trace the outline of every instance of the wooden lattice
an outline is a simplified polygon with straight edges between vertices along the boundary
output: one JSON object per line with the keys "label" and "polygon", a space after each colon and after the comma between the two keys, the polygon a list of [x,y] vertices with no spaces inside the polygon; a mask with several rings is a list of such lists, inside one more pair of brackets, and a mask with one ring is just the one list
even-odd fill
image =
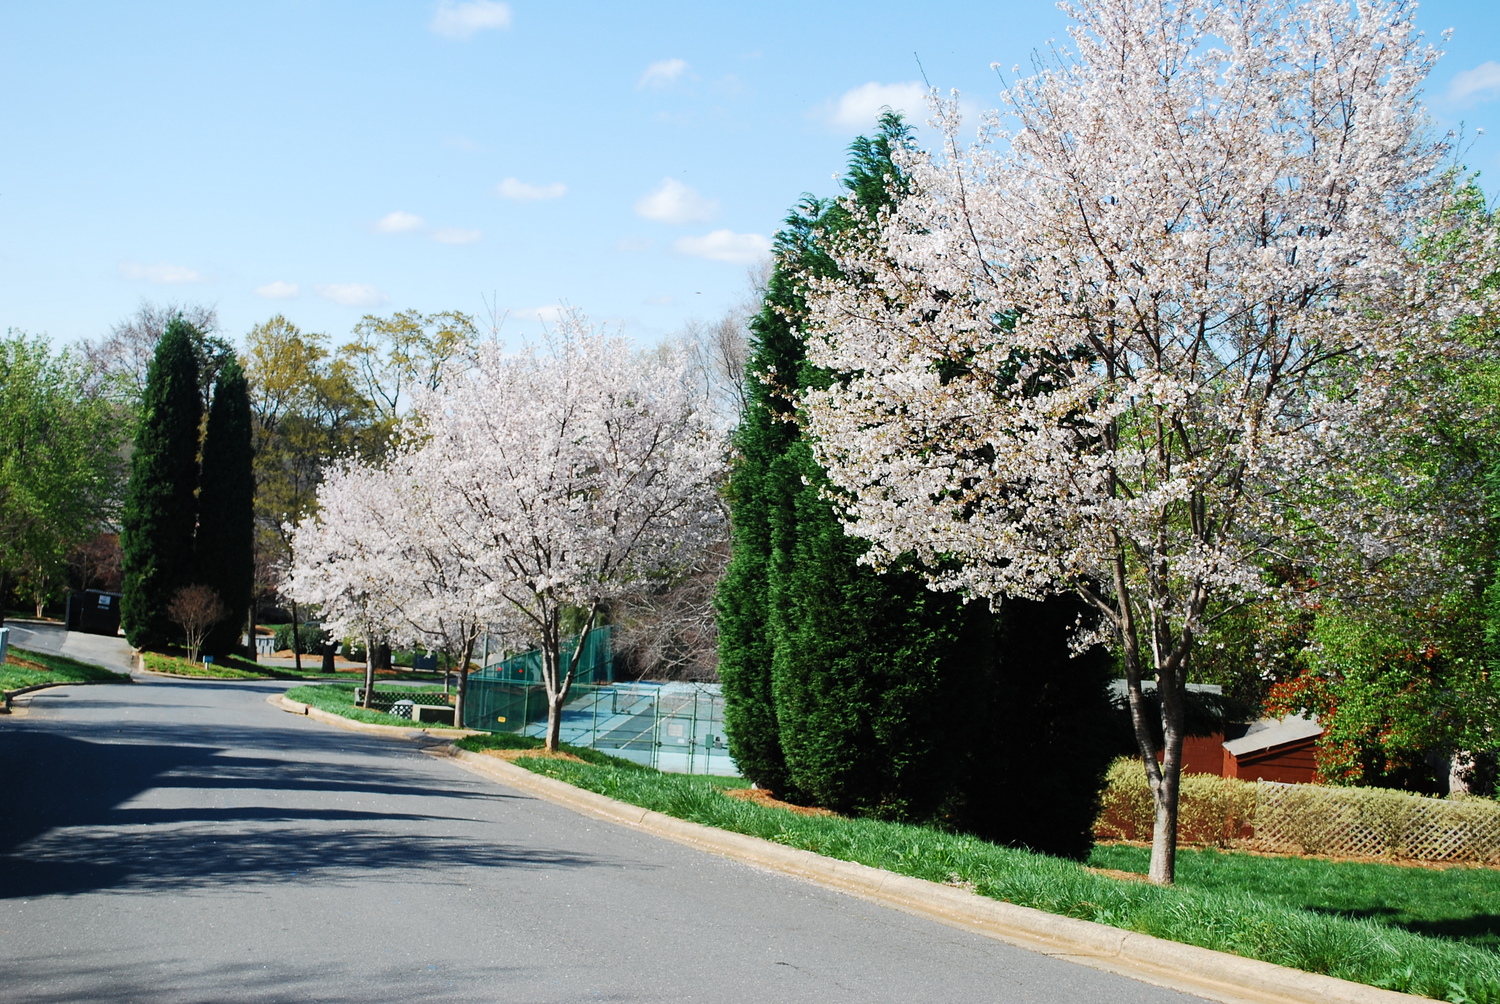
{"label": "wooden lattice", "polygon": [[1500,864],[1500,804],[1486,799],[1435,799],[1389,790],[1259,782],[1249,845],[1263,851],[1368,858],[1384,857],[1414,860]]}

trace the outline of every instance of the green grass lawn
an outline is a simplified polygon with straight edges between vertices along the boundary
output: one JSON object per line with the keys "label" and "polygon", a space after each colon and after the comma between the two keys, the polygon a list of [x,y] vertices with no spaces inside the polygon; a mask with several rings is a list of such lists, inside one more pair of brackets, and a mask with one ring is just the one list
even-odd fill
{"label": "green grass lawn", "polygon": [[[375,724],[412,727],[412,723],[407,719],[360,707],[354,703],[354,690],[362,684],[348,683],[324,683],[292,688],[285,692],[287,698],[352,720]],[[441,693],[441,685],[415,685],[407,683],[387,687],[391,690],[427,692],[434,691]],[[421,728],[452,728],[438,723],[423,722]],[[389,682],[387,678],[382,678],[376,685],[377,695],[381,689],[381,684]]]}
{"label": "green grass lawn", "polygon": [[[723,789],[744,784],[731,779],[667,774],[638,767],[601,766],[556,759],[521,758],[518,765],[601,794],[681,818],[924,879],[959,885],[991,898],[1390,989],[1444,1000],[1500,1004],[1500,953],[1489,950],[1488,918],[1493,900],[1481,898],[1478,904],[1450,903],[1445,915],[1437,902],[1444,896],[1461,896],[1468,887],[1457,884],[1409,899],[1433,871],[1407,879],[1384,874],[1352,896],[1362,911],[1339,911],[1291,890],[1312,888],[1312,881],[1285,867],[1285,859],[1257,858],[1219,870],[1216,883],[1199,882],[1199,854],[1188,852],[1183,861],[1184,882],[1169,888],[1096,874],[1079,863],[1035,854],[929,828],[864,819],[804,815],[728,797]],[[1135,863],[1126,853],[1101,857],[1095,866],[1116,868]],[[1391,923],[1403,911],[1428,928]],[[1349,872],[1350,885],[1363,881],[1364,873]],[[1495,889],[1481,876],[1470,876],[1485,889]]]}
{"label": "green grass lawn", "polygon": [[[1500,951],[1500,870],[1472,867],[1436,869],[1372,863],[1357,863],[1286,857],[1271,858],[1234,852],[1183,849],[1178,856],[1177,879],[1181,887],[1218,892],[1249,892],[1299,909],[1322,914],[1365,919],[1425,935],[1448,938]],[[1149,848],[1110,844],[1096,847],[1089,861],[1091,866],[1145,874],[1148,866]]]}
{"label": "green grass lawn", "polygon": [[264,679],[274,676],[270,669],[242,656],[232,655],[216,659],[213,664],[206,665],[201,662],[193,662],[184,657],[148,651],[142,653],[143,664],[148,671],[178,675],[217,679]]}
{"label": "green grass lawn", "polygon": [[[10,645],[6,663],[0,666],[0,690],[12,690],[37,684],[101,680],[129,682],[130,676],[64,656],[37,652]],[[42,668],[20,665],[22,661]]]}

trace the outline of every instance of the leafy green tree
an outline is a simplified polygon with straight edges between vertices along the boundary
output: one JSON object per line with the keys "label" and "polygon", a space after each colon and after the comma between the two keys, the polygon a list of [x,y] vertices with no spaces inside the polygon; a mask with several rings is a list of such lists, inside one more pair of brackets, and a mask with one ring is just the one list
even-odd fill
{"label": "leafy green tree", "polygon": [[[259,586],[267,591],[277,589],[280,570],[289,566],[292,555],[288,528],[315,512],[317,491],[328,459],[355,456],[366,460],[379,455],[385,444],[374,404],[356,387],[354,365],[345,354],[331,355],[326,335],[304,332],[279,314],[251,330],[246,339],[246,372],[250,384],[254,454],[256,549]],[[300,613],[293,600],[293,629],[300,631]],[[294,646],[299,665],[303,645]]]}
{"label": "leafy green tree", "polygon": [[127,417],[95,389],[86,364],[66,350],[54,355],[47,340],[10,332],[0,342],[0,601],[9,594],[9,584],[22,580],[28,598],[39,606],[60,586],[68,553],[104,529],[117,517],[124,472],[120,449],[128,435]]}
{"label": "leafy green tree", "polygon": [[177,590],[188,584],[193,568],[193,536],[196,519],[199,431],[202,408],[199,393],[196,342],[192,326],[179,318],[169,323],[156,348],[143,393],[122,523],[123,600],[121,605],[122,625],[132,646],[143,649],[164,646],[174,634],[167,610]]}
{"label": "leafy green tree", "polygon": [[255,568],[254,480],[252,442],[252,422],[247,380],[239,362],[231,357],[218,371],[203,444],[195,551],[195,583],[211,588],[227,612],[223,620],[211,626],[204,637],[203,650],[220,656],[236,648],[252,602]]}

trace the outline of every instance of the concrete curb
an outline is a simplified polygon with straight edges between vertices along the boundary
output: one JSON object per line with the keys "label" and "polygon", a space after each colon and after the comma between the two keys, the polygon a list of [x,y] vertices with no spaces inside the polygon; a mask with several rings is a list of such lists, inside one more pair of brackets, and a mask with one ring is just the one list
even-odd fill
{"label": "concrete curb", "polygon": [[[1036,952],[1226,1004],[1397,1004],[1427,999],[1176,942],[985,898],[961,889],[832,858],[758,838],[683,820],[604,796],[532,772],[496,757],[448,746],[431,745],[424,751],[449,758],[462,768],[591,817],[644,832]],[[354,722],[278,695],[266,698],[271,705],[343,728],[404,739],[459,737],[455,730],[421,730]]]}
{"label": "concrete curb", "polygon": [[1230,1004],[1312,1004],[1316,1002],[1347,1002],[1351,1004],[1393,1004],[1427,999],[1176,942],[985,898],[961,889],[840,860],[672,817],[613,799],[532,772],[501,759],[456,748],[447,753],[463,767],[592,817],[635,829],[1021,947],[1150,983]]}
{"label": "concrete curb", "polygon": [[267,697],[267,702],[289,713],[301,715],[329,724],[355,731],[409,740],[425,737],[451,739],[480,734],[476,731],[447,728],[421,729],[361,722],[345,718],[288,698],[283,694],[274,694]]}
{"label": "concrete curb", "polygon": [[114,684],[123,685],[134,681],[127,675],[124,679],[110,680],[65,681],[51,682],[31,685],[3,692],[3,701],[0,701],[0,714],[9,714],[11,710],[10,705],[13,698],[34,692],[58,687]]}

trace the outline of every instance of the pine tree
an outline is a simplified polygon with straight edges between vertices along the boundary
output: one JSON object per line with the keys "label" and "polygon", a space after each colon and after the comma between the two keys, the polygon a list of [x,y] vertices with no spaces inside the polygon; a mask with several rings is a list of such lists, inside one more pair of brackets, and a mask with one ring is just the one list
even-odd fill
{"label": "pine tree", "polygon": [[204,440],[198,504],[199,516],[195,545],[195,581],[213,588],[230,613],[210,631],[202,647],[205,652],[219,656],[237,649],[253,595],[254,561],[254,487],[251,415],[247,379],[237,360],[231,357],[218,372]]}
{"label": "pine tree", "polygon": [[161,648],[176,634],[166,612],[176,590],[189,583],[192,567],[198,467],[197,456],[201,413],[195,331],[179,317],[169,324],[157,346],[144,389],[122,520],[121,544],[123,573],[122,625],[130,643],[139,649]]}

